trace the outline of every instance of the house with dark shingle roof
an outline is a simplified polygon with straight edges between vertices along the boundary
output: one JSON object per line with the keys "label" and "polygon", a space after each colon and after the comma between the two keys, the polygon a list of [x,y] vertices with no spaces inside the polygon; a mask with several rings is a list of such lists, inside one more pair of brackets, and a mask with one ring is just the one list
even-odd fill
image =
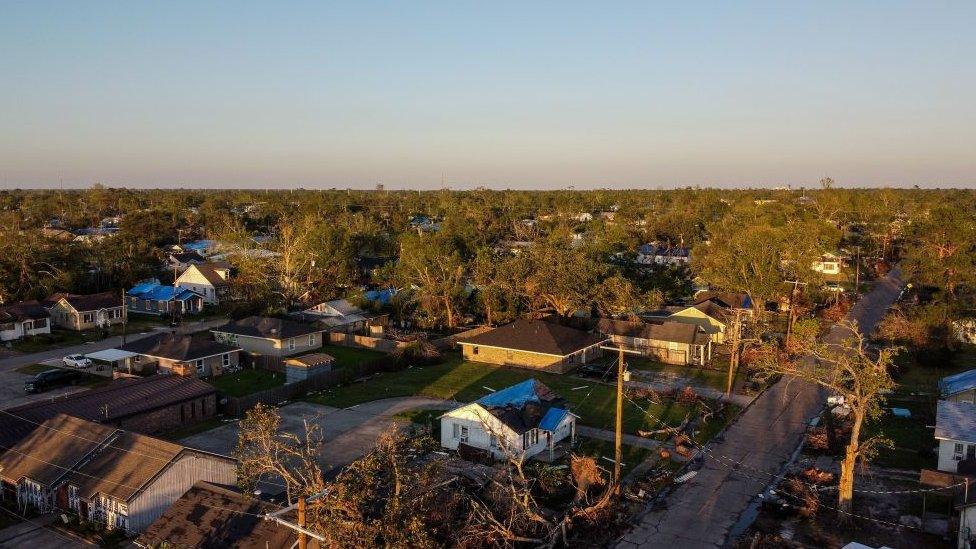
{"label": "house with dark shingle roof", "polygon": [[601,345],[608,340],[606,336],[589,332],[547,321],[519,319],[507,325],[458,341],[465,359],[471,361],[564,373],[580,365],[602,357]]}
{"label": "house with dark shingle roof", "polygon": [[565,400],[545,385],[533,378],[489,394],[472,403],[458,407],[441,416],[441,443],[443,447],[455,450],[464,445],[488,452],[497,459],[504,459],[508,457],[530,457],[547,450],[551,453],[556,443],[567,438],[575,441],[575,426],[576,416],[567,409]]}
{"label": "house with dark shingle roof", "polygon": [[198,482],[170,507],[135,540],[136,546],[151,549],[174,546],[204,549],[222,549],[232,547],[238,549],[289,549],[297,543],[297,532],[261,517],[265,514],[281,510],[276,506],[253,498],[231,489],[206,482]]}
{"label": "house with dark shingle roof", "polygon": [[174,282],[175,287],[190,290],[202,296],[206,304],[215,305],[219,303],[222,298],[226,298],[228,293],[231,274],[231,269],[229,264],[222,262],[207,262],[198,264],[191,264]]}
{"label": "house with dark shingle roof", "polygon": [[711,358],[712,344],[711,337],[696,324],[670,321],[653,322],[617,320],[604,318],[597,322],[596,331],[611,339],[614,346],[643,355],[668,364],[704,366]]}
{"label": "house with dark shingle roof", "polygon": [[234,371],[239,367],[241,347],[218,342],[206,336],[183,334],[173,332],[156,334],[133,341],[118,348],[138,355],[129,358],[133,370],[142,372],[153,371],[166,372],[182,376],[199,377],[207,377],[216,376],[228,370]]}
{"label": "house with dark shingle roof", "polygon": [[51,399],[40,400],[4,410],[0,415],[0,449],[9,448],[30,435],[39,424],[60,414],[64,414],[116,427],[148,434],[160,433],[189,426],[214,417],[216,413],[216,390],[212,385],[195,378],[157,375],[143,378],[124,378],[115,380],[104,386]]}
{"label": "house with dark shingle roof", "polygon": [[237,346],[250,353],[266,356],[292,356],[322,347],[324,328],[301,322],[277,318],[252,316],[232,322],[211,330],[217,341]]}
{"label": "house with dark shingle roof", "polygon": [[16,340],[30,336],[50,333],[50,314],[37,300],[32,300],[0,306],[0,342]]}
{"label": "house with dark shingle roof", "polygon": [[121,293],[109,291],[95,294],[82,295],[66,293],[55,294],[46,299],[43,304],[50,314],[53,323],[59,327],[76,331],[89,330],[125,323],[125,308]]}

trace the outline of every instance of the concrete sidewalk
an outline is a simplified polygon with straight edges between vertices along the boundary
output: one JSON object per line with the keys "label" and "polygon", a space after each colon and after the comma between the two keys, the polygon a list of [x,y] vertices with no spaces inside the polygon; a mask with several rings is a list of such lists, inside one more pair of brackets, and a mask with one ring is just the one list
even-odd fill
{"label": "concrete sidewalk", "polygon": [[[783,378],[760,396],[720,438],[707,445],[704,466],[693,479],[677,487],[668,498],[666,509],[655,511],[648,508],[635,527],[618,540],[617,547],[662,547],[707,548],[724,547],[729,541],[730,535],[753,500],[789,462],[800,442],[809,422],[823,407],[826,394],[816,386],[790,378]],[[857,321],[863,332],[870,332],[899,294],[901,286],[896,268],[887,278],[878,281],[874,289],[853,307],[847,318]],[[835,328],[827,337],[828,341],[840,341],[847,335]]]}

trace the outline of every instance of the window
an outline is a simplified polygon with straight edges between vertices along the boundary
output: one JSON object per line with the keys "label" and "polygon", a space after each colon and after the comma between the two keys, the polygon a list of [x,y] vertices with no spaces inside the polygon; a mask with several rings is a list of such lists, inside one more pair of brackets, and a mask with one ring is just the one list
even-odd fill
{"label": "window", "polygon": [[468,443],[469,438],[469,427],[453,423],[453,437],[460,442]]}
{"label": "window", "polygon": [[92,313],[84,313],[83,316],[83,322],[86,323],[90,323],[94,321],[94,314]]}
{"label": "window", "polygon": [[315,344],[315,334],[313,333],[314,334],[309,334],[308,339],[308,345],[310,346],[314,346]]}
{"label": "window", "polygon": [[960,443],[956,443],[954,446],[953,459],[957,461],[962,460],[964,451],[964,445]]}
{"label": "window", "polygon": [[47,319],[39,319],[34,322],[35,329],[42,329],[46,327],[47,325]]}
{"label": "window", "polygon": [[294,350],[296,346],[295,340],[294,338],[290,338],[288,341],[288,349],[290,350]]}
{"label": "window", "polygon": [[479,347],[475,346],[473,346],[472,349],[472,354],[476,355],[479,354]]}
{"label": "window", "polygon": [[199,375],[203,375],[204,374],[206,370],[204,364],[204,360],[202,359],[196,359],[195,364],[196,370]]}
{"label": "window", "polygon": [[226,367],[230,366],[230,353],[226,353],[222,355],[222,367]]}

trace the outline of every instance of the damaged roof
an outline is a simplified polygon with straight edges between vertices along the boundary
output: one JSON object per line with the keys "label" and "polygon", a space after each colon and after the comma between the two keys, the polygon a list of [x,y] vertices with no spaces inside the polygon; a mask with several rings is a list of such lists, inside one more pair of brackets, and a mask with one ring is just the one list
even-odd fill
{"label": "damaged roof", "polygon": [[487,395],[475,402],[511,429],[520,434],[534,428],[546,429],[542,424],[553,425],[548,430],[554,429],[569,412],[565,408],[565,400],[541,382],[531,378],[520,383]]}

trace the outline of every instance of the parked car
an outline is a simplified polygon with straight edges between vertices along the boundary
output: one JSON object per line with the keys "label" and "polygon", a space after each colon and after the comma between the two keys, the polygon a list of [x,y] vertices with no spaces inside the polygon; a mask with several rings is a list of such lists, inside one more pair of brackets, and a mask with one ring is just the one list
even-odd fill
{"label": "parked car", "polygon": [[614,362],[609,363],[605,362],[594,362],[581,365],[576,369],[576,374],[583,377],[589,377],[599,379],[603,381],[616,381],[618,365]]}
{"label": "parked car", "polygon": [[92,360],[80,354],[74,354],[63,357],[62,361],[65,366],[81,369],[86,369],[91,367],[93,363]]}
{"label": "parked car", "polygon": [[72,385],[83,378],[83,373],[74,370],[58,369],[52,369],[38,374],[31,380],[25,382],[25,393],[38,393],[61,386]]}

